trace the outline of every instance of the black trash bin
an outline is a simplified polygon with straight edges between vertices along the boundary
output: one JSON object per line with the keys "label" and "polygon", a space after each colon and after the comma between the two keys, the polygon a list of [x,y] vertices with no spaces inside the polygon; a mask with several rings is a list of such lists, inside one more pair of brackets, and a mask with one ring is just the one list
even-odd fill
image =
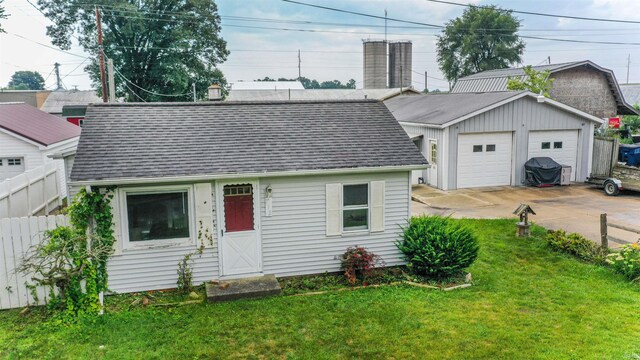
{"label": "black trash bin", "polygon": [[528,160],[525,164],[525,184],[528,186],[545,187],[559,185],[561,184],[561,178],[562,166],[549,157],[536,157]]}

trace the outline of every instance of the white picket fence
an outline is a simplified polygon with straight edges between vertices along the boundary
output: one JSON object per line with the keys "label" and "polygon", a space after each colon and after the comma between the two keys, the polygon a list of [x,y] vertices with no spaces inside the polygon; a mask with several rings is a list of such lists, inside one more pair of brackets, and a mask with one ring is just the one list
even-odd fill
{"label": "white picket fence", "polygon": [[62,215],[55,216],[24,217],[16,218],[6,218],[0,219],[0,309],[6,309],[15,308],[46,303],[49,290],[41,287],[35,289],[38,300],[34,299],[33,292],[27,285],[31,283],[30,276],[16,271],[21,263],[24,256],[32,246],[42,241],[44,231],[54,228],[59,225],[68,225],[68,218]]}
{"label": "white picket fence", "polygon": [[58,174],[59,168],[56,162],[49,162],[42,166],[32,169],[0,183],[0,218],[19,217],[37,215],[46,215],[61,204],[62,196],[61,187]]}

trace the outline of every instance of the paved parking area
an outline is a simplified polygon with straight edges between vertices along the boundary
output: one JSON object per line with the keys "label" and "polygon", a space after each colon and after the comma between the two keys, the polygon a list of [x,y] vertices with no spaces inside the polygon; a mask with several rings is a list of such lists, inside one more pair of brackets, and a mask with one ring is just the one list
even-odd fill
{"label": "paved parking area", "polygon": [[[461,218],[517,218],[511,213],[521,203],[528,203],[538,215],[530,217],[535,223],[550,229],[563,229],[569,232],[577,232],[592,240],[599,242],[600,237],[599,222],[600,214],[607,213],[609,222],[625,225],[640,230],[640,193],[624,192],[618,197],[609,197],[600,189],[586,184],[573,184],[569,186],[546,188],[514,187],[497,187],[444,191],[423,185],[413,186],[413,195],[414,199],[412,207],[413,214],[438,214]],[[632,242],[637,241],[640,235],[610,228],[609,232],[612,236]]]}

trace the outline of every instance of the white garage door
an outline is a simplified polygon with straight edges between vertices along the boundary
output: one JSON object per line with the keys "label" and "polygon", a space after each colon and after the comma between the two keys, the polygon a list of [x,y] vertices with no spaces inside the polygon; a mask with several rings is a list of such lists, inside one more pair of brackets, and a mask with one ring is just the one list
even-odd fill
{"label": "white garage door", "polygon": [[571,180],[575,182],[576,174],[578,139],[578,130],[555,130],[553,131],[532,131],[529,133],[528,158],[537,157],[549,157],[561,165],[568,165],[572,167],[572,171]]}
{"label": "white garage door", "polygon": [[509,185],[511,184],[512,163],[512,132],[504,132],[502,133],[491,133],[463,134],[459,135],[458,140],[457,183],[457,188]]}
{"label": "white garage door", "polygon": [[0,181],[19,175],[25,171],[25,166],[23,158],[0,158]]}

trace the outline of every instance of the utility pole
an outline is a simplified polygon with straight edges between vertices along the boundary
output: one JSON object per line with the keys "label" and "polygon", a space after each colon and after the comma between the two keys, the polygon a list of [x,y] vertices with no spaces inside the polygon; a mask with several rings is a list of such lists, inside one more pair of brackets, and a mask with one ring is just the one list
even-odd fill
{"label": "utility pole", "polygon": [[400,65],[400,94],[402,94],[403,90],[402,91],[403,87],[403,67],[404,66]]}
{"label": "utility pole", "polygon": [[196,84],[194,83],[192,83],[193,100],[193,102],[196,102],[197,101],[196,96]]}
{"label": "utility pole", "polygon": [[298,81],[300,81],[301,77],[301,59],[300,48],[298,51]]}
{"label": "utility pole", "polygon": [[107,65],[108,71],[108,75],[109,97],[109,102],[115,103],[116,101],[115,88],[115,83],[114,66],[113,59],[108,59]]}
{"label": "utility pole", "polygon": [[626,84],[629,84],[629,77],[630,61],[630,54],[628,54],[627,72],[626,80]]}
{"label": "utility pole", "polygon": [[425,90],[427,93],[428,89],[428,78],[427,71],[425,71],[425,82],[424,80],[425,86]]}
{"label": "utility pole", "polygon": [[385,37],[384,39],[386,44],[387,40],[387,10],[386,8],[384,12],[385,14]]}
{"label": "utility pole", "polygon": [[100,63],[100,75],[102,90],[102,98],[104,103],[108,102],[107,95],[107,88],[105,72],[105,68],[104,53],[102,43],[102,38],[101,17],[100,12],[98,7],[96,5],[96,22],[98,37],[99,65]]}
{"label": "utility pole", "polygon": [[548,58],[548,65],[551,65],[551,60],[549,55]]}
{"label": "utility pole", "polygon": [[61,79],[59,70],[60,64],[56,62],[54,65],[56,77],[56,90],[60,90],[63,89]]}

